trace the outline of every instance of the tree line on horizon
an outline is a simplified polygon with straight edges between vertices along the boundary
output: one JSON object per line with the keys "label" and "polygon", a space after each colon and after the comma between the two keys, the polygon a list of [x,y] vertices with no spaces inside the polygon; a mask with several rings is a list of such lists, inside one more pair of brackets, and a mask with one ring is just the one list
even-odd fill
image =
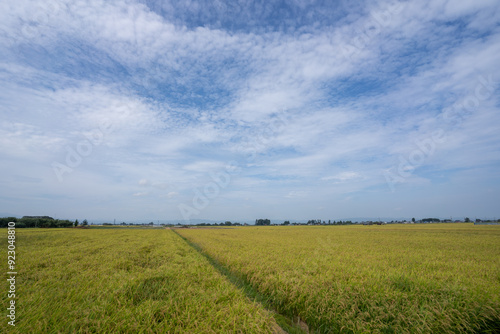
{"label": "tree line on horizon", "polygon": [[80,224],[77,218],[75,221],[64,219],[66,220],[55,219],[51,217],[47,216],[23,216],[22,218],[12,217],[6,217],[0,218],[0,228],[7,227],[9,222],[15,222],[15,227],[18,228],[63,228],[76,227],[81,226],[84,227],[88,225],[86,218],[81,225]]}
{"label": "tree line on horizon", "polygon": [[[48,216],[23,216],[22,218],[10,217],[6,217],[0,218],[0,228],[6,228],[9,222],[16,222],[16,228],[59,228],[80,227],[84,228],[88,226],[88,222],[85,218],[80,225],[78,219],[74,220],[76,221],[55,219]],[[308,220],[307,223],[291,223],[287,220],[280,224],[272,224],[270,219],[255,219],[255,226],[261,226],[280,225],[284,226],[293,225],[349,225],[354,224],[351,220],[341,221],[330,220],[326,221],[319,219]],[[193,226],[237,226],[248,225],[235,222],[226,221],[219,223],[201,223]],[[424,223],[428,223],[451,222],[451,220],[441,220],[437,218],[425,218],[418,221]],[[488,220],[475,219],[476,222],[500,222],[500,219]],[[463,221],[467,223],[473,221],[467,217]],[[160,224],[163,226],[175,226],[170,224]],[[413,223],[417,222],[414,218],[410,219]],[[102,225],[116,225],[109,223],[105,223]],[[397,223],[399,222],[392,221],[388,223]],[[146,225],[153,225],[153,222],[152,222]],[[122,223],[120,225],[128,225],[125,223]],[[129,225],[134,225],[136,224],[130,223]],[[142,226],[147,224],[138,224]]]}

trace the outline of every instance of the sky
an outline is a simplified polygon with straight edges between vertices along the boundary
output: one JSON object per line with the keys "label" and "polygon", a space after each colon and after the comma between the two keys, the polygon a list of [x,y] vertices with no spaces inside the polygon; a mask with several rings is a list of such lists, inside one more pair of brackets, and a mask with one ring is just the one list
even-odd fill
{"label": "sky", "polygon": [[339,1],[302,0],[278,1],[153,1],[49,0],[45,2],[17,0],[0,2],[0,216],[46,215],[64,219],[141,220],[258,220],[346,219],[351,217],[438,218],[500,218],[500,4],[497,0]]}

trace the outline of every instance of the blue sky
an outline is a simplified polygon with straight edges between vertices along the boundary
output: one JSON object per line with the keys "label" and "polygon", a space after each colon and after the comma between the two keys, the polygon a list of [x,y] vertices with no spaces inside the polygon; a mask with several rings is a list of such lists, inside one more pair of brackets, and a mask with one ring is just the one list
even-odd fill
{"label": "blue sky", "polygon": [[500,218],[500,100],[500,4],[495,0],[463,1],[259,1],[93,1],[3,2],[0,6],[0,185],[0,215],[48,215],[60,218],[137,220],[194,219],[234,220],[273,219],[343,219],[351,217],[462,217]]}

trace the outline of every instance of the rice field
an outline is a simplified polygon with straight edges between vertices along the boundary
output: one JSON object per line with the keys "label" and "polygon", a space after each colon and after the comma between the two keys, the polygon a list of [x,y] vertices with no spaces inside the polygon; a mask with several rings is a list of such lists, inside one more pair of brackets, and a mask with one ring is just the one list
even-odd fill
{"label": "rice field", "polygon": [[[209,264],[206,259],[170,230],[108,229],[17,229],[17,252],[18,268],[16,296],[16,327],[7,326],[6,316],[0,328],[0,332],[11,333],[235,333],[274,333],[279,329],[270,313],[259,304],[252,301]],[[6,293],[2,293],[2,309],[6,310]],[[1,239],[3,249],[7,249],[6,238]]]}
{"label": "rice field", "polygon": [[278,312],[291,318],[300,319],[315,333],[500,333],[500,228],[493,226],[474,226],[470,224],[433,224],[426,225],[348,226],[261,227],[226,229],[183,229],[178,232],[213,259],[239,276],[268,298],[269,305]]}
{"label": "rice field", "polygon": [[[431,224],[426,225],[346,226],[315,226],[164,229],[16,229],[16,250],[17,254],[16,328],[7,328],[5,318],[0,331],[12,333],[463,333],[500,333],[500,227],[465,224]],[[2,307],[7,308],[7,293],[2,293]],[[1,238],[0,247],[7,248],[6,238]]]}

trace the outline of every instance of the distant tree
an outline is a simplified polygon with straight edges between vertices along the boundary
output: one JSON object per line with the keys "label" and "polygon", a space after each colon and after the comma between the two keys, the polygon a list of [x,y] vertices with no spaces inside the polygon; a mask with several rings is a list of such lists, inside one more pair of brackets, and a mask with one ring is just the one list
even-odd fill
{"label": "distant tree", "polygon": [[77,218],[74,223],[74,225],[76,228],[79,224],[79,222]]}
{"label": "distant tree", "polygon": [[88,222],[85,218],[82,223],[82,226],[87,226],[88,224]]}
{"label": "distant tree", "polygon": [[62,228],[71,227],[74,225],[73,222],[72,222],[68,220],[55,220],[54,223],[55,226],[54,227]]}
{"label": "distant tree", "polygon": [[464,222],[470,222],[470,218],[466,217],[464,220]]}
{"label": "distant tree", "polygon": [[[15,222],[15,224],[18,220],[17,218],[13,217],[2,217],[4,218],[0,218],[0,227],[7,227],[9,222]],[[16,225],[17,227],[17,224]]]}
{"label": "distant tree", "polygon": [[412,218],[412,222],[415,223],[415,218]]}
{"label": "distant tree", "polygon": [[290,221],[284,221],[283,225],[290,225]]}
{"label": "distant tree", "polygon": [[314,219],[312,220],[308,220],[308,223],[306,224],[311,225],[321,225],[322,222],[319,218],[318,220]]}
{"label": "distant tree", "polygon": [[229,226],[233,225],[232,224],[230,221],[226,221],[224,224],[224,225]]}
{"label": "distant tree", "polygon": [[268,219],[258,219],[255,221],[255,225],[270,225],[271,223],[272,222]]}

